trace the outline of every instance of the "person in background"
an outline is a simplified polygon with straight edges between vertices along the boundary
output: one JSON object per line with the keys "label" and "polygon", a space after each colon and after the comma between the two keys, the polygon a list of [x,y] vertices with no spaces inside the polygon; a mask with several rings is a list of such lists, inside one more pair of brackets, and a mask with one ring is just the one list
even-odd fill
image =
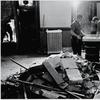
{"label": "person in background", "polygon": [[95,16],[95,17],[92,18],[91,25],[91,34],[96,34],[97,32],[97,24],[99,19]]}
{"label": "person in background", "polygon": [[85,35],[83,31],[82,30],[81,25],[82,19],[82,15],[78,15],[76,20],[72,22],[71,27],[71,33],[72,37],[71,38],[71,42],[73,53],[74,54],[79,54],[77,55],[81,56],[82,42],[82,37]]}

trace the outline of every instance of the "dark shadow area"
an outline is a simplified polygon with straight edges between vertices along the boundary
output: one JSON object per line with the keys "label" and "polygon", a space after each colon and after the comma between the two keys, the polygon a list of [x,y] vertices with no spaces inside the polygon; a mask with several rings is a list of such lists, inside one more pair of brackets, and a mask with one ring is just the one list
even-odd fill
{"label": "dark shadow area", "polygon": [[2,44],[1,47],[1,55],[4,56],[11,55],[17,53],[16,47],[16,43],[14,42],[6,42]]}

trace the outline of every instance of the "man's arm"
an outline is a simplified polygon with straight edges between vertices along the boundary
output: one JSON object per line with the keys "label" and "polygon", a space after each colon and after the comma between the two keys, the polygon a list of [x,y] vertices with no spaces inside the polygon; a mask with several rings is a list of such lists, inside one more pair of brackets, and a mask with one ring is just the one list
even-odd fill
{"label": "man's arm", "polygon": [[81,32],[83,36],[87,35],[82,29]]}
{"label": "man's arm", "polygon": [[77,37],[78,36],[72,29],[71,31],[71,35]]}
{"label": "man's arm", "polygon": [[75,31],[74,33],[72,29],[71,32],[72,36],[75,36],[76,38],[81,39],[81,36],[76,34]]}

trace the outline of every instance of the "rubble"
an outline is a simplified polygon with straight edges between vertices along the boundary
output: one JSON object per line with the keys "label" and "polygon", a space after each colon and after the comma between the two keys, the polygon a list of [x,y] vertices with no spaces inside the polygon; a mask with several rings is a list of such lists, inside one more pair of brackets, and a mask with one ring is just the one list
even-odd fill
{"label": "rubble", "polygon": [[26,98],[30,99],[35,98],[42,98],[61,99],[59,98],[68,99],[84,99],[82,98],[89,99],[87,98],[92,99],[98,97],[97,95],[100,95],[100,71],[99,66],[100,68],[100,63],[98,62],[91,62],[76,55],[72,55],[74,54],[68,52],[64,53],[56,55],[52,55],[47,58],[41,65],[29,68],[30,69],[27,69],[22,65],[18,63],[11,58],[10,58],[12,61],[20,66],[25,69],[25,71],[9,76],[6,80],[1,82],[1,98],[6,98],[4,99],[11,98]]}

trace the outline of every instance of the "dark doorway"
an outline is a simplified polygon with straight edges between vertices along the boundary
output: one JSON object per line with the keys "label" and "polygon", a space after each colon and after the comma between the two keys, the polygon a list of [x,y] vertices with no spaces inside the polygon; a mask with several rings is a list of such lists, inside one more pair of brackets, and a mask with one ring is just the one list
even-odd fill
{"label": "dark doorway", "polygon": [[6,55],[12,53],[14,53],[16,49],[17,37],[16,38],[15,24],[14,13],[13,8],[14,6],[12,1],[1,1],[1,53],[2,55]]}
{"label": "dark doorway", "polygon": [[18,24],[19,25],[18,40],[18,50],[21,52],[27,52],[25,53],[30,52],[34,52],[38,51],[38,50],[40,46],[40,34],[39,29],[40,31],[39,16],[39,1],[34,1],[33,0],[32,5],[28,5],[28,2],[24,2],[24,0],[23,0],[22,4],[19,3],[17,7]]}

